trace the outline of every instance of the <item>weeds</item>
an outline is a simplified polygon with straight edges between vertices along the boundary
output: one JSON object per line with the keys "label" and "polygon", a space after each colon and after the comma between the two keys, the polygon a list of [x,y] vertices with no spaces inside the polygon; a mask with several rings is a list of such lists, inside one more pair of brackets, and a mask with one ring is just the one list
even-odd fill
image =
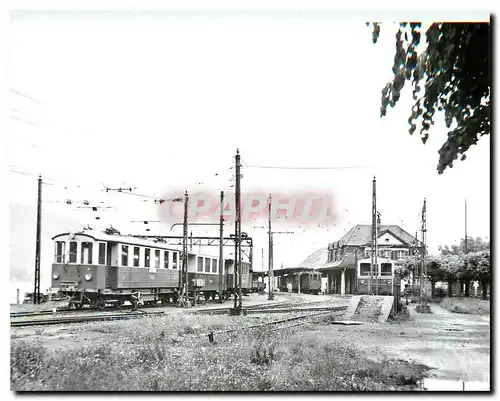
{"label": "weeds", "polygon": [[446,309],[450,311],[455,313],[470,314],[490,314],[490,301],[476,298],[446,297],[441,301],[440,305]]}
{"label": "weeds", "polygon": [[[325,336],[323,331],[311,331],[303,328],[275,331],[268,329],[256,329],[218,335],[215,343],[209,343],[204,333],[224,327],[229,328],[244,324],[242,320],[225,317],[180,315],[159,319],[144,319],[140,321],[112,322],[98,330],[89,325],[87,329],[103,333],[101,344],[81,345],[55,353],[50,352],[37,343],[33,344],[17,340],[12,344],[11,359],[11,385],[13,390],[20,391],[48,390],[53,391],[256,391],[334,391],[351,390],[360,391],[387,390],[413,382],[412,376],[419,379],[424,373],[426,368],[397,361],[388,361],[382,364],[371,361],[354,348]],[[113,337],[113,346],[109,340],[110,332]],[[182,335],[182,341],[172,341]]]}

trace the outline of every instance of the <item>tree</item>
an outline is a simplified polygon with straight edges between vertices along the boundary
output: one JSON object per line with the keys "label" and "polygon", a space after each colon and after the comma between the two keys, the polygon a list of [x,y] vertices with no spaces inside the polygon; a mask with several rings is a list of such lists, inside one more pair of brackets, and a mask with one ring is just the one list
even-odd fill
{"label": "tree", "polygon": [[464,258],[465,259],[464,268],[466,270],[466,274],[474,280],[478,280],[481,284],[482,288],[482,295],[485,299],[487,295],[487,287],[491,280],[490,255],[490,250],[488,249],[478,251],[466,254]]}
{"label": "tree", "polygon": [[[460,154],[463,161],[466,157],[466,153],[470,146],[477,144],[479,138],[490,133],[490,40],[491,32],[489,23],[433,23],[425,33],[427,46],[419,55],[421,36],[421,23],[407,23],[401,23],[396,36],[396,49],[393,68],[394,79],[382,89],[381,117],[386,115],[388,105],[395,107],[406,81],[410,81],[413,86],[413,98],[415,102],[408,120],[410,126],[409,131],[412,135],[417,128],[417,123],[421,125],[420,134],[423,144],[427,141],[436,110],[444,111],[445,126],[449,129],[455,124],[448,134],[448,138],[439,151],[438,173],[442,174],[447,167],[453,167],[453,162]],[[373,43],[377,42],[380,32],[380,23],[373,23]],[[421,93],[423,83],[425,91]]]}

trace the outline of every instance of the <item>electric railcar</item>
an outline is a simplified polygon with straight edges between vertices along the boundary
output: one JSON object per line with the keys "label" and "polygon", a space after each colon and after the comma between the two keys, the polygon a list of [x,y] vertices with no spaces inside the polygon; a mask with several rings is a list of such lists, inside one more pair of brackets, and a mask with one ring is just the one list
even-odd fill
{"label": "electric railcar", "polygon": [[[317,295],[321,292],[321,274],[314,272],[305,272],[298,274],[290,274],[280,277],[279,283],[279,287],[280,291],[284,292],[288,292],[288,284],[291,283],[292,285],[292,292],[299,292],[299,288],[301,293],[309,293]],[[300,282],[300,288],[298,287]]]}
{"label": "electric railcar", "polygon": [[[163,242],[120,235],[118,231],[110,230],[103,232],[84,230],[83,232],[58,234],[53,238],[55,249],[55,259],[52,265],[52,288],[57,288],[63,296],[69,296],[73,305],[78,309],[86,305],[103,309],[108,303],[120,307],[126,300],[135,305],[140,297],[145,304],[160,302],[164,303],[177,302],[181,285],[181,251]],[[195,291],[207,299],[219,296],[219,261],[217,257],[192,252],[188,252],[187,267],[189,296],[193,296]],[[227,298],[233,290],[233,275],[231,261],[224,261],[222,276],[223,298]],[[249,264],[243,262],[242,292],[251,291],[252,281],[252,272]]]}
{"label": "electric railcar", "polygon": [[384,258],[377,258],[377,264],[381,269],[374,268],[372,273],[371,292],[369,292],[370,270],[371,260],[369,259],[358,260],[357,283],[357,294],[367,294],[394,295],[396,287],[401,285],[400,279],[395,273],[395,261]]}

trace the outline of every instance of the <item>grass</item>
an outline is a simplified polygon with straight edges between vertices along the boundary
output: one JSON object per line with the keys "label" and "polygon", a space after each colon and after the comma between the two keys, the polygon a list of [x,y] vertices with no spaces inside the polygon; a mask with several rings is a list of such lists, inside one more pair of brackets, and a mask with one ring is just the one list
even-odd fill
{"label": "grass", "polygon": [[485,314],[490,314],[490,301],[476,298],[452,297],[453,298],[446,297],[441,301],[440,305],[446,309],[452,312],[466,314],[476,314],[480,315]]}
{"label": "grass", "polygon": [[[388,360],[381,363],[370,360],[356,349],[325,335],[325,331],[305,327],[273,331],[269,327],[221,334],[216,331],[240,326],[244,320],[222,316],[198,316],[180,315],[163,318],[149,318],[138,321],[111,322],[97,326],[85,325],[101,339],[86,345],[78,343],[73,347],[55,351],[38,339],[33,342],[18,339],[11,344],[11,389],[15,391],[370,391],[402,389],[404,385],[413,384],[425,374],[427,367],[400,360]],[[209,331],[215,331],[215,341],[211,344],[206,336]]]}

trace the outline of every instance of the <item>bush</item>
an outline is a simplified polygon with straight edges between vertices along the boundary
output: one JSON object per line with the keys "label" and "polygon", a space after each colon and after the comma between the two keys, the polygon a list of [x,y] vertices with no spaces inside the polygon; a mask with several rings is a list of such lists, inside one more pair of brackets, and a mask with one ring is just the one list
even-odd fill
{"label": "bush", "polygon": [[490,303],[488,300],[484,300],[475,298],[469,298],[455,297],[449,298],[447,297],[442,300],[440,304],[441,306],[450,311],[455,313],[470,314],[476,314],[480,315],[485,314],[490,314]]}

